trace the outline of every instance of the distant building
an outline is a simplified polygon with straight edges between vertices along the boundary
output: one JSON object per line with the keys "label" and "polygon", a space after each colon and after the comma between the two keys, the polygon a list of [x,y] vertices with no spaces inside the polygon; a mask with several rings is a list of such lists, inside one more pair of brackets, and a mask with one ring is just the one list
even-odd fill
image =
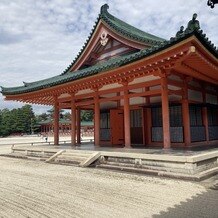
{"label": "distant building", "polygon": [[[55,106],[53,126],[55,144],[59,144],[59,132],[63,125],[59,119],[59,109],[70,109],[72,113],[71,126],[72,146],[80,142],[80,123],[79,118],[81,109],[89,109],[94,110],[94,123],[95,129],[94,136],[95,146],[108,145],[113,146],[122,145],[128,148],[132,145],[154,146],[160,146],[164,148],[177,147],[186,147],[218,143],[218,50],[202,31],[195,13],[186,28],[182,27],[171,39],[166,40],[138,29],[111,15],[108,11],[108,5],[103,5],[97,20],[90,35],[75,59],[63,73],[54,77],[30,83],[25,83],[21,87],[2,88],[2,92],[6,99],[38,104]],[[65,130],[69,128],[66,123]],[[131,17],[131,7],[129,13]]]}
{"label": "distant building", "polygon": [[[54,134],[54,124],[53,120],[49,119],[49,120],[42,121],[38,123],[40,128],[40,132],[42,135],[46,135],[51,136]],[[94,136],[94,123],[91,121],[81,121],[81,132],[82,136]],[[70,135],[71,133],[71,120],[59,119],[59,135]]]}

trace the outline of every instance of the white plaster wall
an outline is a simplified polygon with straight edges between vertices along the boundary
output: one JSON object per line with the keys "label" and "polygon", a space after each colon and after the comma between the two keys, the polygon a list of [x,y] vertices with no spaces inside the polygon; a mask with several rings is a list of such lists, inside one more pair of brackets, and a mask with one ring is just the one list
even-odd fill
{"label": "white plaster wall", "polygon": [[116,108],[117,107],[117,103],[115,102],[104,102],[100,104],[100,109],[105,109]]}
{"label": "white plaster wall", "polygon": [[129,90],[135,93],[140,93],[144,92],[144,88],[140,88],[136,89]]}
{"label": "white plaster wall", "polygon": [[150,86],[150,90],[160,90],[161,88],[161,86],[159,85],[151,87]]}
{"label": "white plaster wall", "polygon": [[150,97],[150,102],[153,103],[160,103],[161,101],[161,96],[156,96],[154,97]]}
{"label": "white plaster wall", "polygon": [[173,80],[179,81],[183,81],[179,76],[175,75],[170,75],[169,78]]}
{"label": "white plaster wall", "polygon": [[168,89],[173,90],[180,90],[181,88],[176,86],[170,85],[168,85]]}
{"label": "white plaster wall", "polygon": [[134,97],[136,98],[131,98],[130,101],[130,105],[144,104],[145,102],[144,98],[140,97]]}
{"label": "white plaster wall", "polygon": [[86,94],[89,93],[93,93],[93,90],[89,89],[84,89],[86,90],[82,90],[76,93],[76,95]]}
{"label": "white plaster wall", "polygon": [[192,90],[189,89],[188,92],[188,96],[189,100],[198,101],[199,102],[203,102],[202,93],[198,91]]}
{"label": "white plaster wall", "polygon": [[62,94],[58,97],[58,99],[67,98],[65,97],[70,97],[70,94],[66,93]]}
{"label": "white plaster wall", "polygon": [[122,85],[117,83],[113,83],[115,84],[110,84],[103,86],[100,90],[99,88],[100,92],[102,90],[106,90],[115,88],[122,87]]}
{"label": "white plaster wall", "polygon": [[134,79],[133,81],[128,84],[135,84],[145,82],[155,80],[160,78],[158,76],[148,75],[150,76],[146,76]]}
{"label": "white plaster wall", "polygon": [[101,97],[108,97],[106,98],[117,96],[117,94],[115,93],[111,93],[107,94],[101,95]]}

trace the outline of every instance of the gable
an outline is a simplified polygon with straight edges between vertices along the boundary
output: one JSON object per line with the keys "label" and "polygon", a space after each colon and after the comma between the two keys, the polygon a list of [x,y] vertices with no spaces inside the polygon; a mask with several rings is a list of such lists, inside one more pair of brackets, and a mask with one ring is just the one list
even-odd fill
{"label": "gable", "polygon": [[[109,38],[113,38],[117,41],[122,43],[124,47],[128,46],[129,49],[134,49],[136,51],[159,44],[165,40],[161,38],[138,29],[111,15],[107,10],[110,7],[106,4],[101,7],[101,10],[99,16],[89,36],[84,45],[77,56],[74,60],[62,74],[62,75],[66,73],[75,71],[83,68],[90,65],[90,57],[88,57],[91,53],[95,54],[99,50],[95,50],[99,43],[101,36],[102,38],[102,33],[106,33]],[[118,55],[119,50],[115,53]],[[122,48],[119,49],[122,50]]]}
{"label": "gable", "polygon": [[100,21],[95,30],[91,38],[76,62],[72,66],[69,71],[73,71],[85,68],[93,65],[99,62],[101,62],[110,59],[110,58],[123,55],[138,51],[147,47],[150,47],[150,45],[146,45],[138,42],[132,41],[118,34],[112,30],[101,21]]}
{"label": "gable", "polygon": [[139,47],[137,48],[128,44],[128,45],[122,42],[108,34],[106,31],[102,31],[100,37],[96,43],[93,47],[93,49],[87,52],[89,54],[81,60],[81,63],[79,68],[77,69],[83,69],[99,63],[101,63],[115,57],[117,57],[133,53],[139,51],[140,49]]}

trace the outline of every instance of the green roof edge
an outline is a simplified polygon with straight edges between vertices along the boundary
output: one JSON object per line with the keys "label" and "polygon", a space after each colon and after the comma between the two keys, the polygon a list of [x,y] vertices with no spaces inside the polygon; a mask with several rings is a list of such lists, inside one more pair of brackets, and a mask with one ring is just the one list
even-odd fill
{"label": "green roof edge", "polygon": [[76,80],[103,72],[118,67],[123,66],[132,62],[143,58],[158,52],[176,44],[177,43],[186,39],[194,35],[205,47],[209,51],[218,59],[218,49],[209,40],[203,32],[203,31],[199,29],[195,29],[191,30],[187,28],[185,31],[179,31],[176,35],[176,37],[172,37],[170,40],[161,42],[159,44],[149,48],[124,56],[110,59],[104,63],[95,65],[84,69],[79,70],[69,74],[60,75],[43,80],[31,83],[24,83],[24,86],[7,88],[3,87],[1,91],[3,95],[13,95],[35,91],[46,88],[62,84]]}
{"label": "green roof edge", "polygon": [[[141,43],[147,43],[154,44],[154,45],[161,42],[165,40],[166,39],[161,38],[145,32],[136,28],[117,18],[112,15],[108,12],[109,7],[108,4],[105,4],[101,6],[100,13],[98,16],[96,21],[87,39],[79,52],[75,58],[71,63],[63,72],[61,75],[66,74],[73,66],[77,61],[84,51],[88,44],[100,20],[104,21],[104,23],[105,23],[112,28],[112,29],[125,37],[129,38],[129,39],[137,41]],[[122,28],[122,27],[116,25],[116,22],[123,22],[121,23],[133,29],[136,31],[140,31],[142,35],[143,33],[145,36],[143,37],[137,36],[137,34],[131,33],[123,29]],[[115,20],[115,24],[111,22],[112,20],[113,19]],[[149,38],[149,39],[147,38],[148,36]],[[154,39],[151,38],[153,37]]]}

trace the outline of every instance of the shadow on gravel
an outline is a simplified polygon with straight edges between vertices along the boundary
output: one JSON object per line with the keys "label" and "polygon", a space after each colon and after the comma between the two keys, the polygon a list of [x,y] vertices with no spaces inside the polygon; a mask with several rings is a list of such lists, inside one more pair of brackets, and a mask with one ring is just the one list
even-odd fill
{"label": "shadow on gravel", "polygon": [[168,208],[167,211],[163,211],[158,214],[151,216],[154,218],[160,218],[158,217],[165,218],[182,218],[186,217],[191,218],[200,218],[198,217],[206,218],[204,217],[217,218],[218,216],[218,191],[216,188],[212,190],[208,188],[206,192],[197,195],[193,197],[193,198],[174,206],[173,208]]}

